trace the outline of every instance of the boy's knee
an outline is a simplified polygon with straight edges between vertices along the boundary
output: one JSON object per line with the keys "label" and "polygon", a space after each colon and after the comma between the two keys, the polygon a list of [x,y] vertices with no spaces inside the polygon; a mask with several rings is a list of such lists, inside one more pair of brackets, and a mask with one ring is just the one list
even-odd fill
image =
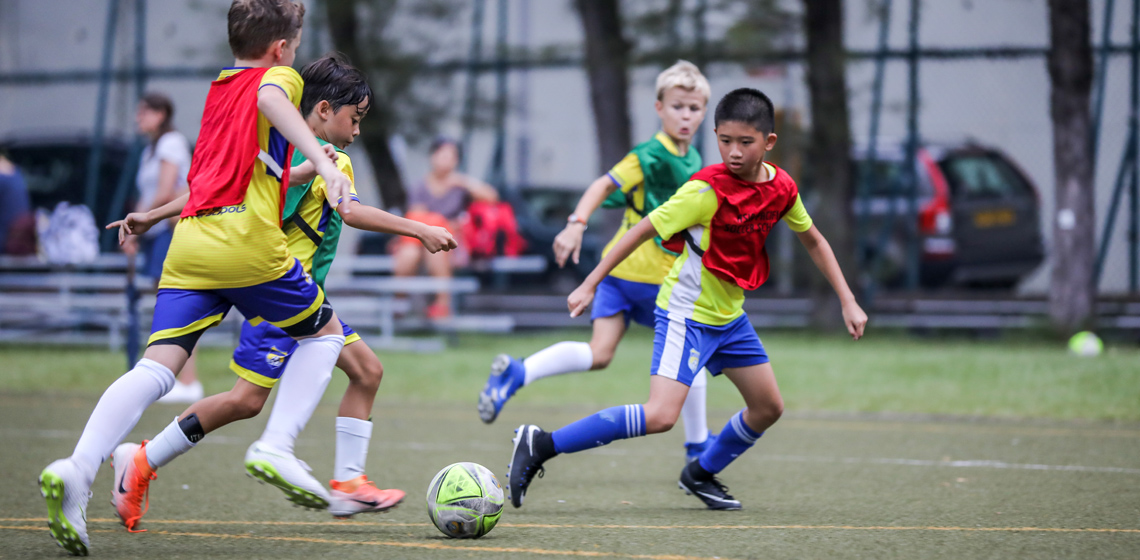
{"label": "boy's knee", "polygon": [[782,415],[784,411],[784,404],[781,398],[775,397],[764,402],[755,407],[755,410],[750,411],[751,420],[764,425],[770,425],[776,422]]}
{"label": "boy's knee", "polygon": [[614,356],[614,348],[601,348],[591,344],[591,350],[593,357],[591,368],[593,370],[605,369],[609,366]]}
{"label": "boy's knee", "polygon": [[258,398],[253,395],[235,395],[231,394],[228,403],[230,408],[236,416],[242,419],[247,419],[257,416],[261,411],[265,403],[265,399]]}
{"label": "boy's knee", "polygon": [[378,390],[384,372],[382,364],[378,360],[373,363],[365,364],[358,368],[355,368],[355,376],[350,378],[352,382],[372,391]]}
{"label": "boy's knee", "polygon": [[648,407],[645,411],[646,433],[649,434],[663,433],[671,430],[677,421],[677,415],[658,411],[651,411]]}

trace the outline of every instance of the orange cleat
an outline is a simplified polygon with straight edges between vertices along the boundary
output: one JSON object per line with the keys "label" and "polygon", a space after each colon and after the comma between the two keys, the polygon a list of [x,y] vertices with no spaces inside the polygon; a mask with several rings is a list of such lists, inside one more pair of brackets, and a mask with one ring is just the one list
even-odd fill
{"label": "orange cleat", "polygon": [[147,461],[145,446],[147,441],[143,440],[142,444],[124,443],[117,447],[112,456],[112,464],[115,476],[111,502],[118,516],[129,532],[144,532],[135,529],[149,506],[148,491],[150,482],[158,477]]}
{"label": "orange cleat", "polygon": [[405,492],[397,489],[379,489],[365,475],[346,481],[330,481],[330,497],[328,511],[336,518],[345,519],[359,513],[368,513],[385,512],[397,506],[405,498]]}

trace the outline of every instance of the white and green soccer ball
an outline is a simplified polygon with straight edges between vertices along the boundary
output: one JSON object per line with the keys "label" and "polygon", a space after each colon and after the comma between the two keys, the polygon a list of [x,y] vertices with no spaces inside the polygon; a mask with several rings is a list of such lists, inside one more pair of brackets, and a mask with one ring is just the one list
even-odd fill
{"label": "white and green soccer ball", "polygon": [[491,471],[477,463],[461,462],[447,466],[437,473],[429,485],[427,496],[428,513],[432,521],[441,532],[452,538],[478,538],[491,531],[501,517],[504,501],[504,493],[502,487]]}
{"label": "white and green soccer ball", "polygon": [[1089,331],[1083,331],[1077,333],[1070,338],[1069,343],[1070,352],[1077,356],[1084,357],[1093,357],[1098,356],[1103,352],[1104,346],[1100,338],[1095,334]]}

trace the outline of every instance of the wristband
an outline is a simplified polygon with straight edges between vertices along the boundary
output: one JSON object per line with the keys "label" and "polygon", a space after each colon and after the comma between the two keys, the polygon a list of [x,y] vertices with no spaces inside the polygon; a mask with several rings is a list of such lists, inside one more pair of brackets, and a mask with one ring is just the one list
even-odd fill
{"label": "wristband", "polygon": [[586,221],[580,217],[576,213],[572,213],[568,218],[568,223],[577,223],[582,225],[584,230],[588,229],[588,225]]}

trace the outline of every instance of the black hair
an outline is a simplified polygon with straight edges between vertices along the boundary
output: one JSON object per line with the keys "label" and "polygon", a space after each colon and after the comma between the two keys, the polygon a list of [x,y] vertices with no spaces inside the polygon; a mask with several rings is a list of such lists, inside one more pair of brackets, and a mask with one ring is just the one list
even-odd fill
{"label": "black hair", "polygon": [[429,154],[434,154],[441,148],[448,145],[454,146],[456,150],[459,159],[462,160],[462,146],[459,140],[449,136],[443,135],[439,135],[433,138],[429,146]]}
{"label": "black hair", "polygon": [[724,122],[731,121],[749,124],[766,135],[774,132],[775,122],[775,110],[772,102],[765,94],[758,90],[751,88],[739,88],[728,93],[718,102],[714,115],[714,125],[718,127]]}
{"label": "black hair", "polygon": [[370,108],[374,100],[373,93],[364,74],[350,64],[342,53],[330,53],[306,65],[301,72],[304,85],[300,108],[301,114],[306,118],[321,100],[328,101],[334,113],[344,106],[356,106],[367,100]]}

